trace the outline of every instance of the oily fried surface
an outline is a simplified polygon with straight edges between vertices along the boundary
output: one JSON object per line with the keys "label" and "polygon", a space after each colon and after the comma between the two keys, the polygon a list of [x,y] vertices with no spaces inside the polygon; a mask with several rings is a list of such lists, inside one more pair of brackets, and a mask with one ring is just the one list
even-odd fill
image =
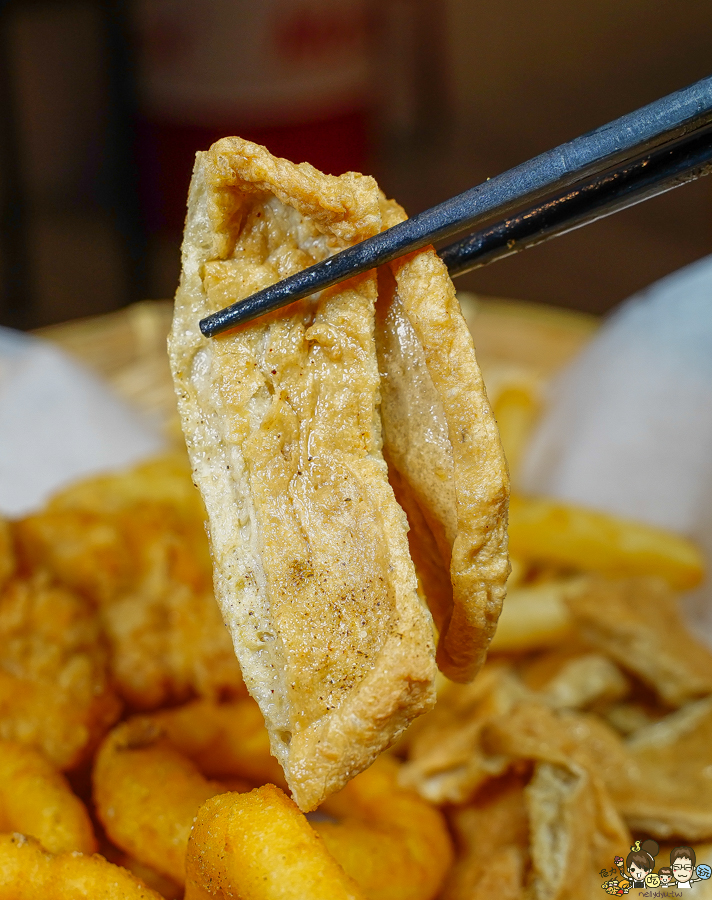
{"label": "oily fried surface", "polygon": [[472,804],[451,810],[450,819],[458,850],[457,860],[449,874],[440,900],[518,900],[524,896],[529,865],[529,822],[525,794],[526,777],[512,774],[492,780],[478,795]]}
{"label": "oily fried surface", "polygon": [[38,751],[16,742],[0,741],[0,832],[17,832],[34,837],[50,852],[77,851],[91,854],[98,848],[86,807],[73,792],[65,777]]}
{"label": "oily fried surface", "polygon": [[[391,264],[392,276],[380,278],[377,341],[383,388],[384,449],[396,495],[409,517],[411,551],[439,630],[438,665],[447,676],[460,682],[472,679],[483,662],[501,610],[509,568],[507,553],[507,513],[509,482],[504,455],[475,356],[473,340],[462,317],[453,286],[441,261],[431,249]],[[389,226],[405,217],[395,203],[385,204]]]}
{"label": "oily fried surface", "polygon": [[618,785],[617,798],[623,813],[634,828],[660,838],[683,835],[689,842],[712,838],[712,728],[712,697],[689,704],[656,723],[639,730],[628,742],[627,747],[634,766],[633,772]]}
{"label": "oily fried surface", "polygon": [[37,841],[20,834],[0,834],[0,900],[161,900],[161,896],[124,869],[110,863],[98,855],[87,856],[77,852],[65,852],[54,856],[44,850]]}
{"label": "oily fried surface", "polygon": [[212,592],[212,572],[204,526],[204,512],[184,459],[168,456],[124,473],[87,480],[57,495],[44,511],[16,523],[15,529],[21,554],[29,564],[48,567],[55,577],[93,602],[109,647],[109,664],[115,685],[131,706],[146,709],[198,695],[212,697],[238,695],[244,690],[237,660]]}
{"label": "oily fried surface", "polygon": [[411,786],[432,802],[466,802],[487,779],[501,774],[509,765],[506,757],[484,753],[481,746],[482,731],[492,719],[508,713],[523,695],[524,689],[508,666],[486,665],[473,683],[465,686],[453,685],[443,691],[435,710],[424,720],[409,743],[408,759],[401,775],[402,783]]}
{"label": "oily fried surface", "polygon": [[186,900],[204,900],[207,896],[222,899],[238,897],[248,900],[347,900],[364,900],[365,896],[329,853],[320,838],[294,803],[279,789],[269,784],[245,794],[225,793],[201,805],[191,834],[186,861]]}
{"label": "oily fried surface", "polygon": [[86,601],[68,589],[54,584],[46,574],[39,572],[32,576],[12,578],[0,593],[0,738],[19,741],[40,749],[53,764],[64,770],[74,767],[86,759],[104,733],[119,716],[121,705],[110,684],[107,668],[107,652],[96,617]]}
{"label": "oily fried surface", "polygon": [[183,272],[170,344],[172,367],[193,468],[208,511],[217,596],[232,633],[245,680],[266,717],[274,751],[300,807],[309,809],[367,765],[433,702],[434,655],[431,620],[418,598],[415,573],[408,551],[405,516],[393,497],[381,451],[378,369],[373,337],[376,278],[367,274],[230,333],[207,341],[196,328],[198,319],[381,229],[379,194],[373,180],[352,173],[337,179],[272,157],[260,146],[232,137],[199,154],[192,184],[183,251]]}
{"label": "oily fried surface", "polygon": [[655,690],[667,705],[678,706],[689,700],[712,692],[712,653],[691,635],[681,619],[677,597],[662,580],[638,578],[613,581],[589,579],[581,590],[570,595],[566,600],[574,620],[586,640],[615,659],[621,666],[635,673]]}
{"label": "oily fried surface", "polygon": [[411,790],[404,790],[398,783],[400,765],[393,759],[383,755],[367,770],[354,778],[341,791],[327,799],[322,808],[327,815],[336,817],[337,822],[317,821],[312,825],[321,836],[328,850],[359,886],[369,900],[432,900],[437,894],[453,859],[453,849],[443,815]]}
{"label": "oily fried surface", "polygon": [[222,786],[203,777],[193,762],[174,748],[150,719],[138,718],[121,724],[108,735],[98,753],[92,774],[95,806],[97,814],[109,837],[117,846],[179,884],[185,883],[185,856],[188,840],[198,808],[207,799],[221,792]]}

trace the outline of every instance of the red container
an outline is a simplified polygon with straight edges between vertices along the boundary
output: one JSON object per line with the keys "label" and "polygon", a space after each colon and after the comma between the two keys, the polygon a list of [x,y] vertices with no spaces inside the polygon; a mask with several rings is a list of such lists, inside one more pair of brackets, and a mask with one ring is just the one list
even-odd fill
{"label": "red container", "polygon": [[134,16],[139,52],[140,139],[143,197],[150,230],[182,230],[187,190],[195,152],[225,135],[238,135],[266,145],[271,152],[298,162],[307,161],[332,174],[368,168],[369,104],[369,67],[366,4],[363,0],[135,0]]}

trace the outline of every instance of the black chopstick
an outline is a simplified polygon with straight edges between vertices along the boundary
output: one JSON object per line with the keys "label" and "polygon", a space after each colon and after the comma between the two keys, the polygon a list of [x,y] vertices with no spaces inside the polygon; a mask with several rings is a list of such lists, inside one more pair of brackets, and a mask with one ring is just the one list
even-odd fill
{"label": "black chopstick", "polygon": [[438,251],[453,278],[578,228],[708,174],[712,171],[712,127],[666,147],[590,179],[521,212],[482,229]]}
{"label": "black chopstick", "polygon": [[[642,161],[666,145],[690,140],[712,126],[712,76],[696,83],[543,154],[327,259],[201,320],[200,327],[204,335],[213,336],[415,250],[444,239],[539,200],[545,195],[558,195],[560,209],[568,209],[561,202],[566,188],[588,178],[592,183],[605,172],[632,160]],[[590,187],[581,197],[595,197],[595,189]],[[579,224],[589,221],[578,208]],[[471,268],[478,264],[471,255],[466,265]],[[507,223],[499,223],[495,228],[507,230]],[[570,204],[568,210],[576,210],[576,204]],[[556,233],[567,230],[563,224]]]}

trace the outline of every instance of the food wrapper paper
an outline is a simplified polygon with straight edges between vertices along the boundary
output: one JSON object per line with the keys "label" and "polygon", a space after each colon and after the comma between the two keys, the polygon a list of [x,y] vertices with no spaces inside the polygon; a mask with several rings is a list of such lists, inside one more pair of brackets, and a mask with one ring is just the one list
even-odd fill
{"label": "food wrapper paper", "polygon": [[161,451],[165,445],[159,433],[94,374],[48,342],[0,327],[0,513],[6,516],[20,516],[40,508],[55,491],[82,477],[127,466]]}
{"label": "food wrapper paper", "polygon": [[[643,521],[686,535],[700,544],[712,569],[712,255],[667,277],[625,302],[611,315],[585,350],[555,378],[550,388],[546,410],[529,445],[521,473],[522,488],[529,493],[543,494]],[[704,637],[712,644],[712,585],[709,580],[686,601],[687,610]]]}

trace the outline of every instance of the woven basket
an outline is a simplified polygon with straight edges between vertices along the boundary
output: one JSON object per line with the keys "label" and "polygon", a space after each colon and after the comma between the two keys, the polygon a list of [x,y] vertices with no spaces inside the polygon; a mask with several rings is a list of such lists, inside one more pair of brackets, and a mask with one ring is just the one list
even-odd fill
{"label": "woven basket", "polygon": [[[120,396],[149,416],[171,440],[182,442],[166,351],[166,339],[172,315],[172,303],[168,301],[144,301],[113,313],[40,329],[38,333],[57,344],[107,379]],[[490,393],[496,390],[496,384],[513,374],[543,383],[561,366],[576,354],[597,327],[597,319],[586,314],[528,303],[479,297],[472,294],[459,294],[465,318],[475,338],[478,358]]]}

